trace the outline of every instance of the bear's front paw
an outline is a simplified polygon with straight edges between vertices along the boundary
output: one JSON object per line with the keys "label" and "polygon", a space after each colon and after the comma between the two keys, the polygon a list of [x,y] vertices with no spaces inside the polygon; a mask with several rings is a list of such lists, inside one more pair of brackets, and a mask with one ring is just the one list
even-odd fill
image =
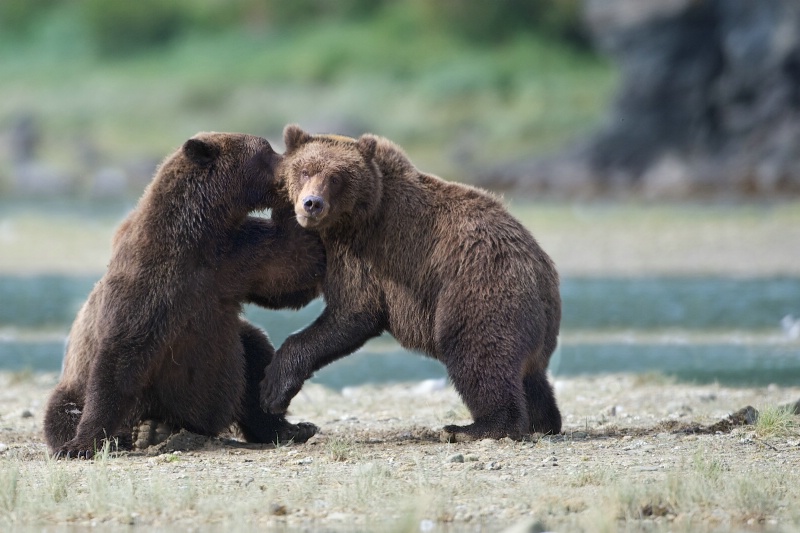
{"label": "bear's front paw", "polygon": [[292,424],[287,422],[276,431],[276,443],[283,443],[289,442],[298,443],[303,443],[307,441],[318,432],[319,428],[314,424],[307,422],[300,422],[297,424]]}
{"label": "bear's front paw", "polygon": [[267,366],[265,373],[265,377],[260,384],[260,402],[262,410],[268,413],[279,415],[285,414],[287,411],[292,398],[297,394],[302,386],[302,381],[298,382],[297,380],[289,378],[273,364]]}
{"label": "bear's front paw", "polygon": [[[94,442],[90,443],[82,442],[77,439],[73,439],[60,447],[54,454],[54,458],[59,459],[91,459],[95,454],[97,450],[97,447]],[[103,446],[101,442],[99,446]]]}

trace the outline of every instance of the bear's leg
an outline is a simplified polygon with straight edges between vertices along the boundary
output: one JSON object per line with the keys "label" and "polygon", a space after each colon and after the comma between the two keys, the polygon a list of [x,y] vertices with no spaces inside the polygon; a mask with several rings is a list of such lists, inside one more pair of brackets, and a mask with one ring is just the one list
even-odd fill
{"label": "bear's leg", "polygon": [[[90,451],[88,446],[85,453],[80,450],[68,449],[67,443],[72,443],[78,432],[78,427],[83,415],[84,407],[84,393],[59,385],[54,391],[48,403],[44,419],[44,434],[49,449],[52,454],[61,455],[70,454],[90,458],[94,450]],[[132,437],[130,427],[125,426],[115,431],[110,440],[114,450],[127,450],[132,449]],[[97,447],[101,446],[102,442],[98,442]]]}
{"label": "bear's leg", "polygon": [[240,416],[237,422],[244,437],[248,442],[267,443],[305,442],[317,432],[318,428],[314,424],[302,422],[295,425],[288,422],[283,414],[278,415],[264,412],[260,406],[260,383],[265,368],[274,355],[274,349],[266,336],[261,330],[249,323],[243,321],[240,335],[246,361],[246,373],[247,384]]}
{"label": "bear's leg", "polygon": [[454,441],[509,437],[513,439],[521,439],[530,432],[527,405],[522,378],[522,368],[525,356],[529,351],[521,340],[512,320],[499,320],[497,313],[484,313],[470,301],[464,301],[463,290],[459,287],[444,293],[436,312],[436,334],[437,352],[448,371],[449,377],[473,417],[474,422],[466,426],[445,426],[443,438]]}
{"label": "bear's leg", "polygon": [[[132,434],[132,424],[128,421],[117,421],[126,416],[121,414],[134,404],[130,402],[123,402],[123,408],[119,409],[120,404],[114,403],[108,406],[111,412],[110,416],[98,415],[96,411],[104,409],[100,401],[87,399],[81,418],[76,428],[76,432],[72,439],[64,443],[53,451],[57,458],[78,458],[89,459],[108,442],[113,450],[131,450],[133,445]],[[111,432],[106,431],[106,427],[113,428]]]}
{"label": "bear's leg", "polygon": [[132,420],[137,419],[137,396],[141,387],[134,385],[122,386],[115,379],[115,358],[109,353],[99,355],[89,377],[82,412],[74,437],[54,451],[56,456],[62,458],[91,458],[107,441],[115,448],[130,448],[132,444]]}
{"label": "bear's leg", "polygon": [[556,435],[560,433],[562,422],[560,412],[557,405],[553,389],[544,370],[531,372],[524,376],[523,383],[527,402],[530,421],[530,431],[539,433]]}
{"label": "bear's leg", "polygon": [[494,365],[473,354],[463,352],[445,362],[451,381],[472,415],[474,422],[465,426],[449,425],[444,428],[444,439],[450,441],[467,441],[488,438],[497,439],[507,437],[518,440],[528,434],[528,417],[524,392],[518,371],[507,364]]}
{"label": "bear's leg", "polygon": [[264,378],[261,383],[261,405],[264,410],[276,414],[281,414],[286,412],[292,399],[301,389],[304,383],[316,371],[328,364],[357,350],[368,340],[379,335],[385,328],[384,316],[378,305],[368,297],[363,297],[359,307],[349,305],[346,298],[340,298],[337,302],[332,298],[322,313],[311,325],[287,338],[264,371]]}
{"label": "bear's leg", "polygon": [[549,327],[545,331],[541,348],[531,352],[523,368],[523,385],[526,397],[530,422],[530,431],[539,433],[555,435],[560,434],[562,423],[561,415],[556,402],[553,389],[546,373],[549,361],[558,344],[559,320],[548,320]]}
{"label": "bear's leg", "polygon": [[[478,440],[486,438],[497,439],[507,437],[519,440],[529,433],[527,429],[527,414],[521,406],[520,396],[521,388],[515,391],[506,391],[502,394],[493,394],[488,397],[484,392],[477,392],[469,387],[459,386],[458,380],[453,380],[454,385],[473,416],[474,423],[465,426],[449,425],[444,427],[444,440],[451,442],[458,442]],[[492,381],[482,383],[488,386]]]}
{"label": "bear's leg", "polygon": [[44,433],[45,439],[51,453],[55,453],[61,446],[75,437],[83,409],[83,394],[73,389],[67,387],[62,383],[55,388],[48,402],[44,418]]}

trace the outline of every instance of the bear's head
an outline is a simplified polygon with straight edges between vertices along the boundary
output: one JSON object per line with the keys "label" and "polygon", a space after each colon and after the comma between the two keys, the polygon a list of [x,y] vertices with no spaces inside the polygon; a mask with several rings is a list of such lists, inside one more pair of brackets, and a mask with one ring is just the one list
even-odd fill
{"label": "bear's head", "polygon": [[257,136],[235,133],[201,132],[189,139],[162,164],[152,185],[152,193],[165,199],[158,203],[172,205],[178,210],[178,203],[195,212],[194,217],[227,222],[245,217],[249,212],[273,207],[279,197],[277,193],[275,174],[282,157],[274,151],[267,140]]}
{"label": "bear's head", "polygon": [[284,131],[286,151],[278,172],[280,183],[294,206],[294,212],[300,225],[309,229],[322,230],[331,228],[346,219],[348,223],[363,222],[373,212],[380,201],[381,185],[381,175],[373,161],[377,144],[376,138],[371,135],[365,135],[357,139],[336,135],[311,135],[295,125],[288,125]]}

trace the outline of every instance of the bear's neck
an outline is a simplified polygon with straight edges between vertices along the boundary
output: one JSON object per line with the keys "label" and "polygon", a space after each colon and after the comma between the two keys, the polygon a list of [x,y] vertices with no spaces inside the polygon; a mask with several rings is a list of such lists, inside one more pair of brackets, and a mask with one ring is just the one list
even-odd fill
{"label": "bear's neck", "polygon": [[381,218],[380,214],[387,199],[383,196],[383,183],[379,177],[373,184],[371,195],[356,203],[347,225],[352,227],[356,224],[361,227],[373,227]]}
{"label": "bear's neck", "polygon": [[218,243],[225,240],[229,227],[237,225],[231,214],[231,210],[225,203],[216,201],[203,191],[181,190],[163,190],[155,186],[140,202],[140,206],[144,206],[141,220],[148,236],[161,242],[171,255],[190,254],[215,254]]}

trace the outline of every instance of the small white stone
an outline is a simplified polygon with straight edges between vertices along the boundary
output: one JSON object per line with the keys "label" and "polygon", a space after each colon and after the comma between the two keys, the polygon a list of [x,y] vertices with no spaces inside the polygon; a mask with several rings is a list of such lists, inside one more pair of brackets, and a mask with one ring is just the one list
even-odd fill
{"label": "small white stone", "polygon": [[447,385],[447,381],[445,377],[440,379],[430,379],[424,380],[419,383],[412,388],[411,392],[419,395],[428,394],[435,391],[444,390]]}
{"label": "small white stone", "polygon": [[431,520],[427,519],[424,519],[420,521],[419,528],[420,532],[425,533],[432,531],[435,527],[435,523]]}

